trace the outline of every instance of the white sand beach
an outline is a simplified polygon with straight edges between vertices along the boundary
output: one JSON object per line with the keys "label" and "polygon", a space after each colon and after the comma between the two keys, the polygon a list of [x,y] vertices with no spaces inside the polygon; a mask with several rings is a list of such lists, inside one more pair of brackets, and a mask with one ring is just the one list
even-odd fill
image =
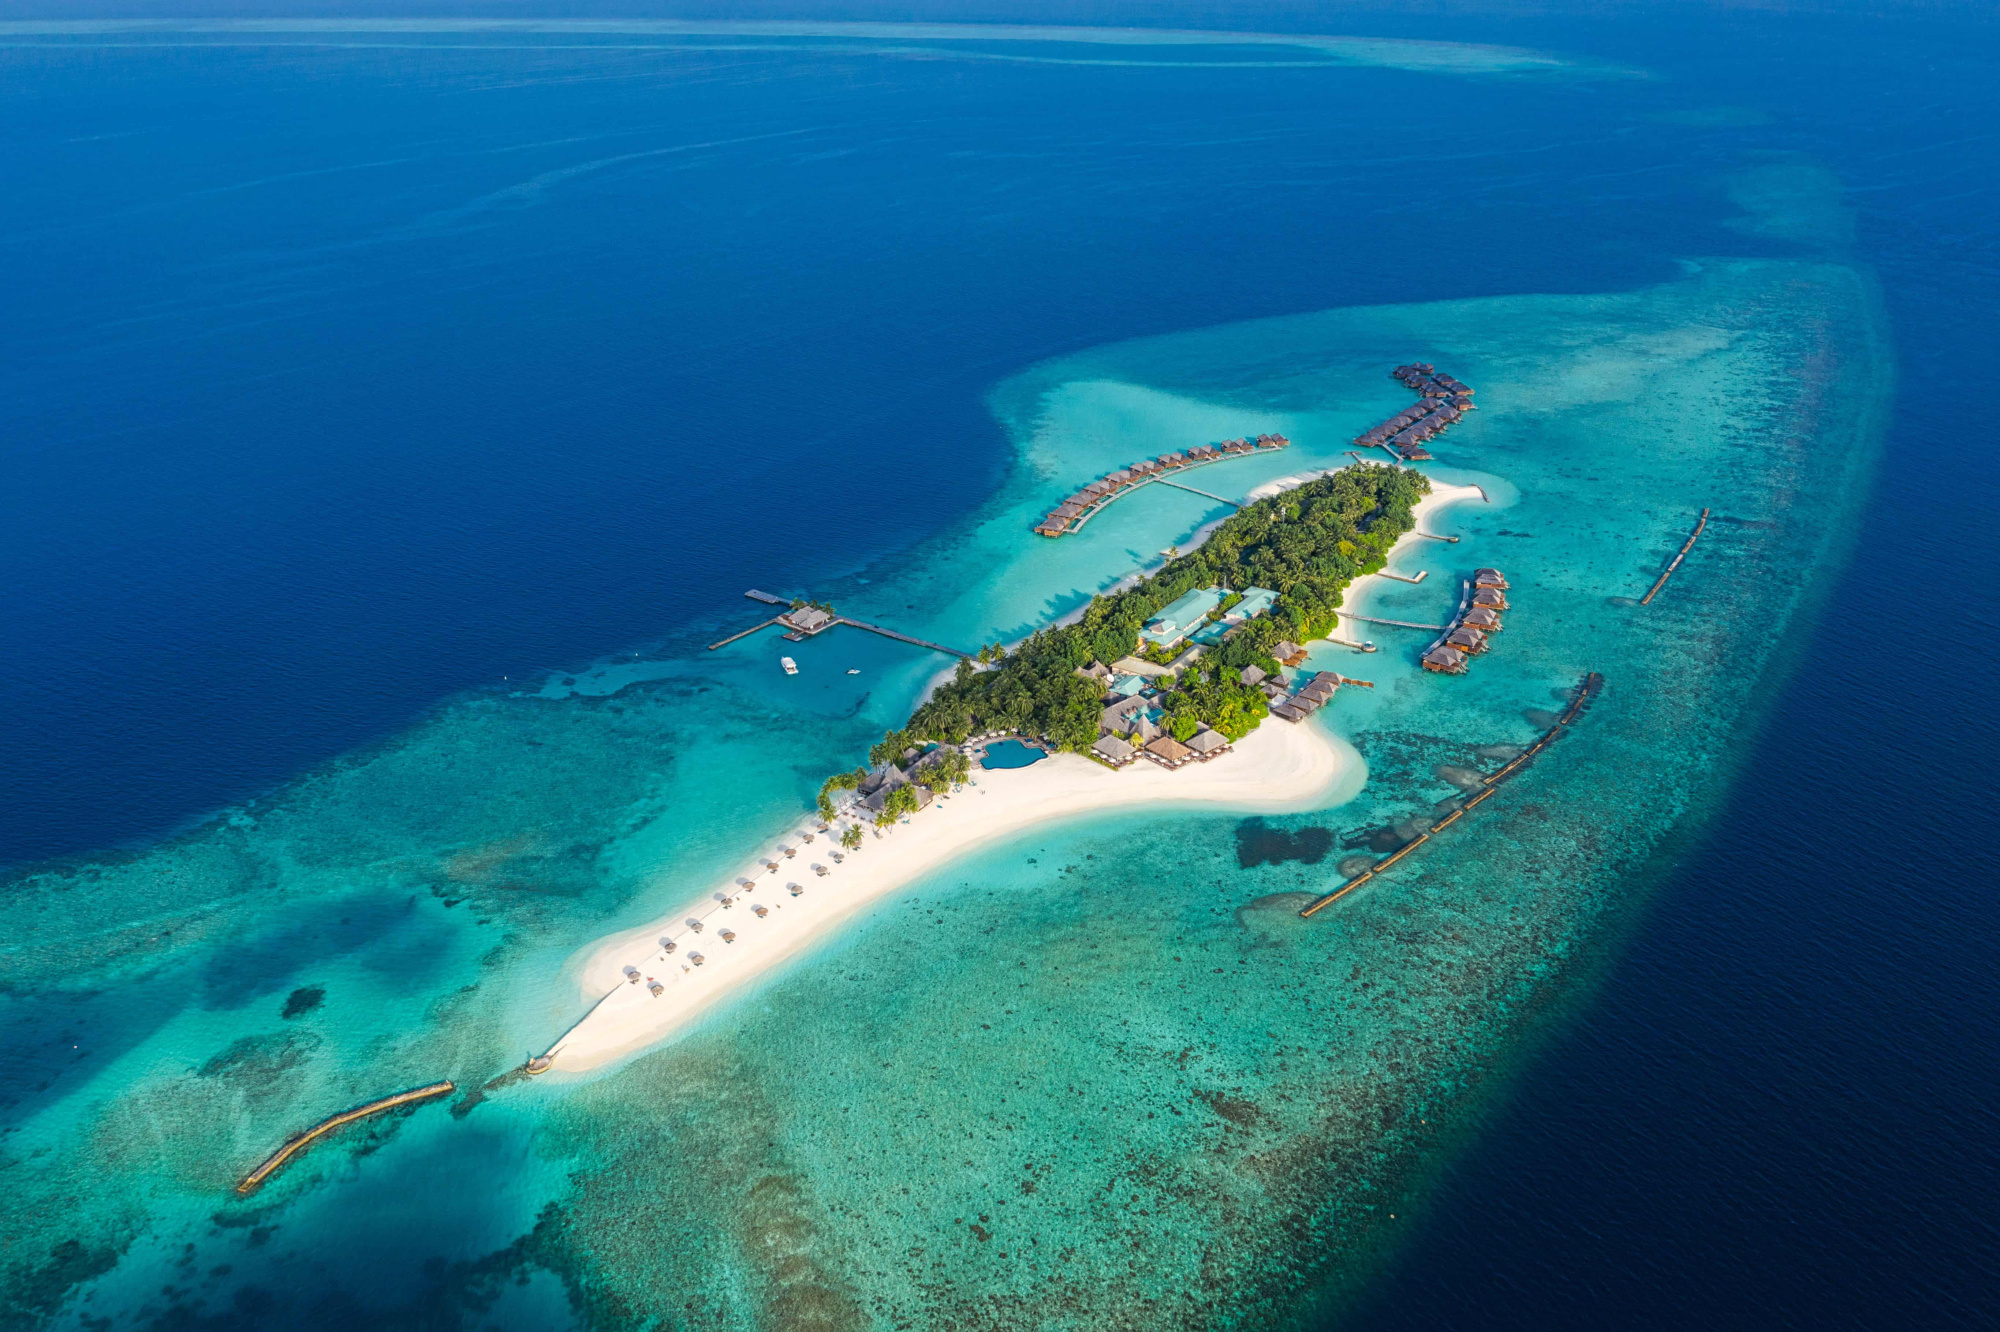
{"label": "white sand beach", "polygon": [[[805,844],[796,833],[776,838],[740,871],[756,885],[746,890],[732,877],[694,897],[685,909],[641,929],[624,932],[596,945],[581,968],[583,999],[596,1005],[548,1051],[554,1070],[581,1072],[660,1042],[732,993],[804,948],[860,908],[981,845],[1041,824],[1124,807],[1197,806],[1252,814],[1321,808],[1353,795],[1365,778],[1365,765],[1353,749],[1311,722],[1298,726],[1271,720],[1216,759],[1170,771],[1143,759],[1117,772],[1077,755],[1056,754],[1022,769],[973,771],[975,785],[941,799],[835,862],[830,853],[838,849],[824,834]],[[775,852],[779,843],[796,848],[796,859]],[[775,873],[758,863],[767,856],[779,862]],[[673,953],[662,951],[662,938],[675,941]],[[659,997],[650,993],[650,980],[663,986]],[[699,933],[689,926],[690,917],[703,921]],[[628,980],[625,967],[636,968],[638,981]]]}
{"label": "white sand beach", "polygon": [[[1451,485],[1431,478],[1432,490],[1413,510],[1414,528],[1398,540],[1388,551],[1385,568],[1399,568],[1399,557],[1408,555],[1417,547],[1438,545],[1416,534],[1423,532],[1433,532],[1432,524],[1439,510],[1459,504],[1488,502],[1486,496],[1478,485]],[[1373,589],[1390,581],[1378,573],[1355,578],[1343,592],[1340,609],[1358,614],[1364,598]],[[1353,630],[1344,624],[1340,631],[1353,635]]]}

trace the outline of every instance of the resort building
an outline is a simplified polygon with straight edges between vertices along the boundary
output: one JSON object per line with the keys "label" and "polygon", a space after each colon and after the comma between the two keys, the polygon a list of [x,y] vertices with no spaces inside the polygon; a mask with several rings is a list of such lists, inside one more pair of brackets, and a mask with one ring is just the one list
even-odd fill
{"label": "resort building", "polygon": [[1126,741],[1115,735],[1103,735],[1092,745],[1092,753],[1115,767],[1121,767],[1130,762],[1136,757],[1139,751]]}
{"label": "resort building", "polygon": [[1192,750],[1164,733],[1148,743],[1143,750],[1148,757],[1168,768],[1176,768],[1189,761],[1193,754]]}
{"label": "resort building", "polygon": [[1149,621],[1141,632],[1142,639],[1163,647],[1170,647],[1179,643],[1202,624],[1219,606],[1225,595],[1221,588],[1209,587],[1190,591],[1163,608],[1153,620]]}
{"label": "resort building", "polygon": [[1268,613],[1273,609],[1278,598],[1278,592],[1255,586],[1243,590],[1242,599],[1223,614],[1223,622],[1235,625]]}
{"label": "resort building", "polygon": [[1217,731],[1204,726],[1187,743],[1188,748],[1198,760],[1205,761],[1228,750],[1230,746],[1226,738]]}

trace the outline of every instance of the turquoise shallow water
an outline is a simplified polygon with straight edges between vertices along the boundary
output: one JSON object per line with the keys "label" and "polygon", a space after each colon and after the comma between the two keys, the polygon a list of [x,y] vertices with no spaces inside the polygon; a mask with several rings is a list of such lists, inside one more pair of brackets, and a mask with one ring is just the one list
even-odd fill
{"label": "turquoise shallow water", "polygon": [[[475,1089],[548,1042],[581,1008],[569,969],[580,942],[664,911],[803,809],[820,780],[906,713],[939,659],[848,630],[791,646],[767,634],[708,655],[695,642],[445,707],[422,725],[163,847],[30,876],[5,903],[10,1024],[52,1077],[10,1089],[5,1217],[21,1299],[80,1293],[65,1321],[232,1310],[248,1324],[293,1318],[279,1291],[338,1288],[323,1323],[480,1317],[501,1325],[1168,1326],[1283,1318],[1364,1270],[1529,1023],[1633,894],[1660,847],[1722,790],[1731,742],[1841,544],[1887,391],[1872,291],[1836,260],[1691,262],[1679,281],[1621,295],[1525,297],[1327,311],[1112,345],[1028,368],[988,397],[1022,462],[966,529],[824,588],[849,613],[964,646],[1027,632],[1195,536],[1222,508],[1160,487],[1115,506],[1078,538],[1033,540],[1028,524],[1080,479],[1140,456],[1247,431],[1283,430],[1295,448],[1203,471],[1220,494],[1342,461],[1349,436],[1409,400],[1386,366],[1423,356],[1479,386],[1483,410],[1444,440],[1435,476],[1483,484],[1493,501],[1439,519],[1462,543],[1412,552],[1426,584],[1372,589],[1363,613],[1439,620],[1463,571],[1492,562],[1515,582],[1507,631],[1465,680],[1426,677],[1393,629],[1367,658],[1322,645],[1313,664],[1367,677],[1323,718],[1366,758],[1369,784],[1341,808],[1251,827],[1228,815],[1112,818],[1050,828],[983,853],[903,892],[676,1043],[596,1079],[506,1084],[329,1141],[249,1202],[229,1200],[231,1182],[299,1124],[394,1088],[448,1075]],[[1579,731],[1460,830],[1315,922],[1295,915],[1373,835],[1432,813],[1462,775],[1532,738],[1587,669],[1609,682]],[[1761,224],[1818,247],[1819,185],[1783,176],[1743,191]],[[1704,504],[1718,512],[1698,559],[1644,612],[1631,604]],[[1276,832],[1300,855],[1245,857],[1245,838]]]}

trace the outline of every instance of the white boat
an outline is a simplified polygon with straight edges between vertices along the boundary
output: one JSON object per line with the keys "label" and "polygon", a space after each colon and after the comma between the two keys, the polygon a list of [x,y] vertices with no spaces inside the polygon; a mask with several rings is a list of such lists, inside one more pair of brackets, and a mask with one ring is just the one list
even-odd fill
{"label": "white boat", "polygon": [[851,676],[860,674],[858,668],[849,668],[846,673]]}
{"label": "white boat", "polygon": [[798,667],[794,659],[789,656],[781,656],[781,663],[784,670],[787,675],[796,675],[798,672]]}

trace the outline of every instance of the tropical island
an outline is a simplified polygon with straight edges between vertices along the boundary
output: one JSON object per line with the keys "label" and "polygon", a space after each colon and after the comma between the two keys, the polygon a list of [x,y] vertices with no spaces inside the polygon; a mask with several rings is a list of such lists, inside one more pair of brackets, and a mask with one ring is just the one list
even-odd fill
{"label": "tropical island", "polygon": [[[1267,715],[1297,722],[1326,700],[1339,677],[1297,670],[1288,686],[1281,673],[1307,657],[1300,644],[1332,633],[1351,583],[1381,570],[1431,509],[1479,498],[1478,487],[1441,485],[1405,468],[1365,464],[1315,477],[1248,504],[1212,529],[1202,543],[1009,648],[989,644],[939,682],[904,725],[872,747],[869,766],[835,774],[820,788],[817,812],[681,913],[605,938],[580,961],[578,979],[590,1010],[525,1070],[583,1072],[665,1039],[883,895],[996,840],[1055,821],[1122,807],[1223,809],[1260,815],[1323,808],[1358,791],[1367,771],[1358,754],[1319,726],[1260,726]],[[1012,734],[1045,751],[1032,766],[971,765],[979,740]],[[1151,730],[1143,764],[1119,762]]]}
{"label": "tropical island", "polygon": [[[1143,736],[1153,726],[1182,745],[1206,729],[1233,743],[1257,727],[1283,692],[1279,672],[1302,654],[1297,644],[1328,635],[1337,625],[1342,596],[1354,578],[1381,570],[1395,542],[1415,527],[1415,508],[1432,489],[1427,477],[1411,469],[1368,465],[1345,468],[1248,505],[1222,522],[1201,545],[1126,588],[1094,597],[1072,623],[1037,631],[1010,651],[991,644],[932,692],[901,729],[888,732],[868,755],[878,769],[901,758],[943,763],[927,745],[958,746],[974,735],[1000,733],[1032,737],[1054,749],[1116,761],[1130,756],[1100,741]],[[839,791],[865,788],[870,773],[860,770],[831,777],[821,791],[820,813],[831,819]],[[1140,710],[1129,703],[1143,688],[1147,706]]]}

